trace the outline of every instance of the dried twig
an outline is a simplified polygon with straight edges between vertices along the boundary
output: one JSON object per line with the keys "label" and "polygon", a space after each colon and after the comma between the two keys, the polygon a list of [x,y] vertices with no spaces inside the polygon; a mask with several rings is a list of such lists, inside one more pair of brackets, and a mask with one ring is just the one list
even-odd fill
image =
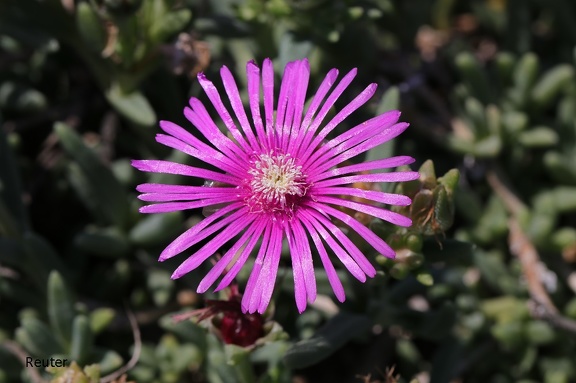
{"label": "dried twig", "polygon": [[[23,348],[19,344],[15,342],[10,340],[6,340],[0,344],[2,346],[10,352],[19,359],[23,366],[26,366],[26,361],[27,355]],[[36,368],[29,368],[25,370],[29,373],[30,377],[34,383],[48,383],[42,377]]]}
{"label": "dried twig", "polygon": [[114,381],[119,378],[124,374],[134,367],[138,361],[141,353],[142,344],[141,339],[141,335],[135,315],[131,311],[127,310],[127,316],[130,322],[133,334],[134,342],[134,349],[133,354],[130,360],[122,367],[116,371],[104,377],[99,381],[102,383],[109,383]]}
{"label": "dried twig", "polygon": [[509,247],[512,254],[518,257],[526,280],[529,292],[533,302],[532,309],[532,315],[538,318],[545,320],[556,327],[576,333],[576,322],[568,318],[561,316],[543,285],[538,268],[540,262],[540,258],[535,246],[530,239],[522,229],[518,219],[518,215],[525,207],[518,197],[507,187],[496,172],[492,171],[487,174],[488,182],[498,196],[503,202],[510,215],[509,224]]}

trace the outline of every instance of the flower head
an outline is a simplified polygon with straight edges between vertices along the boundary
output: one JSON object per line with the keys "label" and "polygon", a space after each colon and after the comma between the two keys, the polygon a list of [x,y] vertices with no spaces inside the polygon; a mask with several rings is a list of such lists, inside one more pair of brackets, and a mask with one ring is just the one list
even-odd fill
{"label": "flower head", "polygon": [[[413,163],[412,157],[400,156],[341,166],[345,161],[396,137],[408,127],[408,123],[398,122],[400,112],[391,111],[370,119],[331,139],[326,138],[344,119],[370,99],[376,90],[376,84],[370,85],[331,119],[325,122],[328,112],[356,75],[355,69],[344,76],[331,92],[338,76],[337,69],[331,70],[320,85],[308,108],[304,110],[310,70],[307,59],[288,63],[283,76],[276,108],[274,104],[274,74],[271,60],[265,59],[261,71],[253,61],[246,64],[251,122],[245,111],[235,82],[229,69],[224,66],[220,71],[225,91],[234,113],[233,118],[214,85],[200,72],[198,80],[226,127],[229,134],[222,133],[199,100],[193,97],[184,111],[185,116],[206,139],[208,144],[180,126],[167,121],[160,121],[160,127],[166,134],[157,135],[158,142],[188,154],[220,170],[216,171],[159,160],[132,161],[134,166],[143,171],[184,175],[210,181],[211,187],[156,184],[143,184],[138,186],[140,200],[157,203],[141,207],[142,213],[158,213],[214,206],[218,207],[213,213],[178,237],[160,254],[160,261],[173,257],[207,238],[212,238],[182,263],[174,272],[172,278],[178,278],[195,269],[228,242],[233,243],[199,284],[198,292],[203,293],[224,273],[217,290],[223,289],[232,282],[261,238],[261,243],[241,302],[244,312],[264,312],[270,302],[280,261],[282,242],[286,239],[290,250],[297,308],[301,313],[317,297],[312,248],[316,250],[336,296],[342,302],[345,298],[345,293],[325,246],[329,247],[344,266],[361,282],[376,274],[376,269],[333,221],[338,220],[356,232],[381,254],[392,258],[395,254],[393,249],[356,219],[338,208],[344,208],[370,215],[400,226],[411,226],[410,219],[374,204],[409,205],[411,201],[407,196],[345,186],[360,183],[409,181],[418,178],[418,172],[369,172]],[[358,199],[369,200],[375,204],[360,203]],[[260,111],[263,99],[263,117]]]}

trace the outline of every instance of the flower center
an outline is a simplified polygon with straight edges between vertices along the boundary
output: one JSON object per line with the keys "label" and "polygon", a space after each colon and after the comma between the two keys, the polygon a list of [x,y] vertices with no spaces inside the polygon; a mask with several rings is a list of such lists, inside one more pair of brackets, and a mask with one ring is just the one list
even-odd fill
{"label": "flower center", "polygon": [[250,176],[248,182],[250,190],[250,194],[247,201],[252,208],[257,211],[264,211],[268,212],[281,211],[287,212],[292,210],[296,202],[305,195],[307,188],[304,175],[301,166],[296,165],[295,160],[288,154],[279,154],[271,153],[269,154],[263,154],[257,157],[249,171]]}

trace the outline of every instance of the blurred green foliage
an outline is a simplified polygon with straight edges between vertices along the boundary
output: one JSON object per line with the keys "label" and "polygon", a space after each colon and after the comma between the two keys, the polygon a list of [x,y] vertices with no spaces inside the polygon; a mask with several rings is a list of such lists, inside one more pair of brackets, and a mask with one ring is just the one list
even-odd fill
{"label": "blurred green foliage", "polygon": [[[127,379],[138,382],[343,382],[567,382],[576,380],[576,333],[558,323],[576,319],[576,4],[570,1],[478,0],[245,0],[0,0],[0,358],[0,382],[31,382],[36,378],[60,382],[66,374],[80,383],[122,377],[110,375],[128,363]],[[399,185],[379,185],[382,189],[411,195],[414,204],[397,210],[414,218],[411,229],[399,229],[375,219],[367,223],[398,252],[396,261],[374,253],[351,233],[350,237],[374,260],[379,274],[363,285],[338,269],[348,300],[335,306],[326,272],[317,269],[319,301],[300,316],[295,311],[289,259],[283,259],[273,306],[264,316],[256,344],[246,347],[225,343],[225,329],[238,314],[229,292],[198,297],[193,291],[206,269],[175,282],[169,278],[175,262],[156,263],[157,256],[166,244],[201,218],[201,211],[140,216],[134,186],[143,182],[188,183],[175,175],[137,173],[129,164],[131,158],[159,158],[193,165],[195,159],[153,144],[158,118],[184,123],[181,112],[189,96],[204,97],[193,76],[201,70],[214,80],[222,64],[236,73],[240,87],[245,87],[244,63],[271,57],[279,76],[286,62],[303,57],[310,58],[312,90],[330,68],[359,68],[358,78],[342,98],[340,106],[371,82],[379,83],[379,92],[372,102],[336,129],[339,133],[374,115],[398,107],[412,127],[398,140],[380,145],[355,162],[402,154],[416,157],[421,179]],[[21,367],[18,357],[73,359],[77,364],[47,371]],[[515,221],[539,257],[531,270],[518,254],[528,247],[514,247],[510,220]],[[554,309],[546,315],[534,298],[534,282],[547,294]],[[207,319],[174,321],[172,314],[191,310]],[[124,310],[134,311],[141,337],[136,337]],[[248,269],[238,276],[240,287],[247,282]]]}

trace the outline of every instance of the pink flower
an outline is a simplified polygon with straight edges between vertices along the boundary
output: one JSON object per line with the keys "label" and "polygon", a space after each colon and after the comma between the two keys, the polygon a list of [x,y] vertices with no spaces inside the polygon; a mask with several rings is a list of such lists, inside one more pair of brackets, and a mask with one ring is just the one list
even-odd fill
{"label": "pink flower", "polygon": [[320,85],[308,109],[304,110],[310,70],[307,59],[286,64],[277,105],[274,110],[274,76],[272,62],[267,58],[262,65],[263,117],[261,113],[260,68],[253,62],[246,63],[251,121],[247,115],[231,72],[224,66],[220,73],[235,119],[224,105],[218,90],[201,72],[198,80],[228,130],[229,135],[222,133],[199,100],[193,97],[183,113],[206,139],[207,144],[185,129],[168,121],[160,121],[160,127],[166,134],[157,135],[158,142],[188,154],[220,170],[216,171],[159,160],[133,161],[133,166],[142,171],[183,175],[212,181],[212,187],[156,184],[143,184],[138,186],[141,201],[158,202],[141,208],[141,213],[159,213],[213,206],[219,207],[215,212],[182,234],[161,253],[159,260],[164,261],[211,237],[202,247],[184,261],[173,273],[172,278],[176,279],[195,269],[231,240],[239,236],[200,283],[197,291],[204,294],[224,272],[216,290],[224,289],[235,278],[259,240],[262,241],[241,302],[243,311],[263,313],[270,302],[280,261],[283,238],[287,238],[292,264],[297,308],[301,313],[316,297],[316,285],[312,249],[315,248],[338,301],[344,301],[345,293],[325,246],[329,247],[352,275],[363,282],[377,271],[364,255],[331,220],[338,219],[365,239],[376,251],[392,259],[395,251],[365,226],[336,207],[352,209],[404,227],[412,225],[410,219],[380,207],[353,201],[340,196],[368,199],[378,204],[409,205],[412,201],[406,196],[345,186],[353,183],[406,181],[418,178],[418,173],[410,171],[362,174],[369,171],[409,164],[414,161],[411,157],[401,156],[338,167],[345,161],[398,136],[408,127],[408,123],[398,122],[400,111],[390,111],[360,124],[332,139],[325,141],[327,137],[344,119],[370,99],[376,91],[376,84],[370,85],[326,123],[326,115],[356,75],[356,68],[345,75],[330,93],[339,73],[335,68],[331,70]]}

